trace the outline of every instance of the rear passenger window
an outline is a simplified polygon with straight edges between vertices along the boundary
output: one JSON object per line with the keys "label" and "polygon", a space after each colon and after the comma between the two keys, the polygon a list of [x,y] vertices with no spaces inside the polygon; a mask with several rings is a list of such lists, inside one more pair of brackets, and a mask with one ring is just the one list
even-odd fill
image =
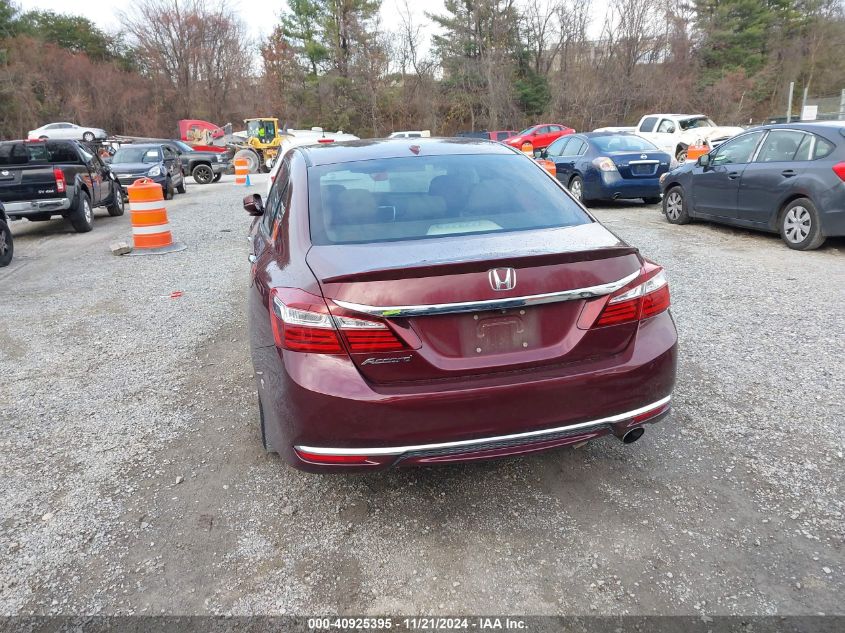
{"label": "rear passenger window", "polygon": [[816,142],[815,149],[813,157],[815,159],[823,158],[830,154],[833,150],[835,146],[830,142],[823,138],[816,135]]}
{"label": "rear passenger window", "polygon": [[654,128],[657,121],[657,117],[648,117],[644,119],[640,128],[640,132],[653,132]]}
{"label": "rear passenger window", "polygon": [[768,135],[764,141],[759,151],[755,162],[761,163],[774,162],[792,162],[797,153],[799,148],[805,139],[805,134],[799,131],[785,130],[773,130]]}
{"label": "rear passenger window", "polygon": [[583,140],[575,138],[571,140],[567,145],[565,149],[565,156],[577,156],[582,154],[586,152],[587,144]]}
{"label": "rear passenger window", "polygon": [[805,134],[795,154],[794,160],[799,161],[806,161],[811,159],[810,153],[813,143],[814,135],[810,134]]}

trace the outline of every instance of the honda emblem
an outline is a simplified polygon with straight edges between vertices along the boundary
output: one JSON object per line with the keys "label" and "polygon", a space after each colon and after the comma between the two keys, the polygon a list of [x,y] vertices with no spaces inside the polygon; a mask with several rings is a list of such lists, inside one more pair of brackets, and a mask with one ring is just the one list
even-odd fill
{"label": "honda emblem", "polygon": [[514,268],[496,268],[489,270],[488,277],[491,288],[496,291],[501,291],[512,290],[516,285],[516,272]]}

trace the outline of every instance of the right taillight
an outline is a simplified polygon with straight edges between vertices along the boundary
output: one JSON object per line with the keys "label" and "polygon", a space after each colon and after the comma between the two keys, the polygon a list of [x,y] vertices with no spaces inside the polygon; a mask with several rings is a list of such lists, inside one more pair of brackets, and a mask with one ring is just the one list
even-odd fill
{"label": "right taillight", "polygon": [[360,352],[369,353],[399,351],[407,347],[383,321],[361,318],[347,314],[332,315],[321,298],[299,290],[285,289],[274,289],[269,300],[274,337],[278,348],[299,352],[326,354],[342,354],[347,353],[339,337],[344,339],[349,352],[356,353]]}
{"label": "right taillight", "polygon": [[840,162],[833,166],[832,169],[841,180],[845,181],[845,162]]}
{"label": "right taillight", "polygon": [[654,271],[645,272],[648,277],[633,287],[621,290],[611,297],[592,327],[602,327],[638,321],[652,317],[670,308],[670,297],[668,283],[663,268],[655,267]]}
{"label": "right taillight", "polygon": [[57,193],[64,193],[66,190],[66,184],[65,177],[63,171],[59,168],[55,168],[53,170],[56,188]]}

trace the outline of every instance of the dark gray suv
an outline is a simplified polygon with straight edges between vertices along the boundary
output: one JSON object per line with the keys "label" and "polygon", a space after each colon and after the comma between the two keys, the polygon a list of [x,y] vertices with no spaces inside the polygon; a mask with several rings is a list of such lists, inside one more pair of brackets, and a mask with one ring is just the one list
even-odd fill
{"label": "dark gray suv", "polygon": [[661,180],[664,213],[668,221],[675,224],[685,224],[694,219],[709,220],[741,227],[779,233],[790,248],[804,250],[819,248],[827,237],[845,235],[845,121],[831,121],[769,125],[753,128],[732,138],[694,162],[688,162],[665,175]]}

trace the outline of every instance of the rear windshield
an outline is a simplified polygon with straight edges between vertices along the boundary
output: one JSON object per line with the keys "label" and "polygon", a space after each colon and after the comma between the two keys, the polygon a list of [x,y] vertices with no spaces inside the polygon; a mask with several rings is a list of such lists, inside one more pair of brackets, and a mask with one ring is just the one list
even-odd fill
{"label": "rear windshield", "polygon": [[123,147],[116,152],[112,159],[112,164],[129,163],[155,163],[159,161],[159,152],[158,148],[133,147]]}
{"label": "rear windshield", "polygon": [[0,143],[0,165],[8,166],[47,163],[75,164],[81,162],[74,147],[68,143],[47,142],[39,143]]}
{"label": "rear windshield", "polygon": [[591,142],[602,152],[645,151],[653,151],[658,149],[655,145],[644,138],[632,135],[616,135],[614,136],[601,136],[590,138]]}
{"label": "rear windshield", "polygon": [[464,234],[520,231],[585,224],[593,221],[540,167],[521,155],[458,155],[381,159],[320,166],[309,169],[309,208],[312,243],[323,245],[425,239]]}

